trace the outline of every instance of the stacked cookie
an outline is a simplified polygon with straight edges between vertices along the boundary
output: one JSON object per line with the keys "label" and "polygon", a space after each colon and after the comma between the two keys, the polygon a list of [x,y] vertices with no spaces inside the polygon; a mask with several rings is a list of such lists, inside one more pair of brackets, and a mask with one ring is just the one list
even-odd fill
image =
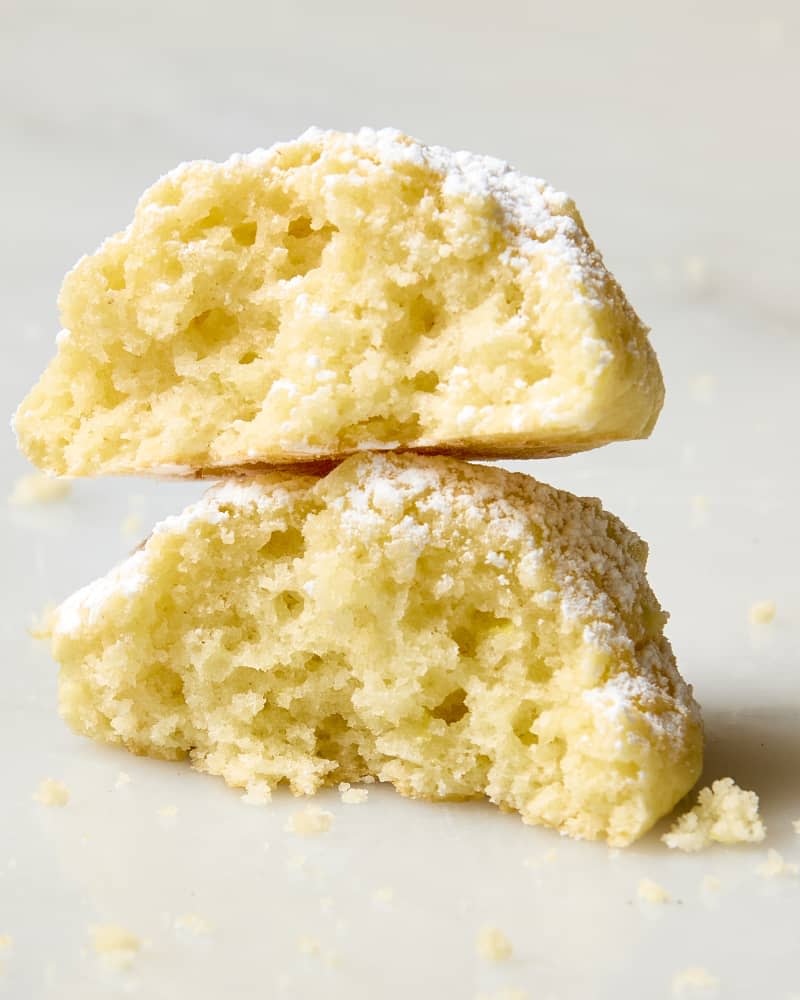
{"label": "stacked cookie", "polygon": [[663,402],[661,375],[645,329],[606,269],[569,198],[493,159],[424,146],[397,132],[325,133],[312,129],[298,140],[221,163],[187,163],[160,180],[142,197],[131,225],[77,265],[64,281],[58,354],[18,411],[16,427],[22,449],[39,466],[58,475],[129,474],[211,476],[223,480],[198,503],[163,523],[128,561],[65,602],[54,618],[51,643],[60,664],[61,713],[79,732],[147,754],[183,758],[262,799],[281,781],[306,794],[327,783],[376,777],[415,797],[462,798],[480,795],[571,835],[628,844],[672,807],[699,775],[703,743],[699,713],[661,631],[666,618],[645,581],[645,544],[599,505],[519,475],[461,460],[554,456],[649,434]]}

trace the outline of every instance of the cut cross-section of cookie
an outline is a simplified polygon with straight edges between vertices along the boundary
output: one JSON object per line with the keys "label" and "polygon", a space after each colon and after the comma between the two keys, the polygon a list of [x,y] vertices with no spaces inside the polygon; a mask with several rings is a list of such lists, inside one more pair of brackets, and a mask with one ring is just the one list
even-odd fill
{"label": "cut cross-section of cookie", "polygon": [[16,425],[21,447],[34,463],[57,474],[186,473],[337,458],[362,450],[414,450],[483,458],[552,456],[649,435],[663,401],[660,370],[645,329],[597,252],[572,201],[542,181],[524,177],[499,160],[427,146],[393,130],[364,130],[354,134],[311,130],[298,140],[218,163],[185,163],[157,182],[140,200],[132,224],[68,273],[59,298],[63,327],[57,355],[18,411]]}
{"label": "cut cross-section of cookie", "polygon": [[281,781],[303,795],[329,784],[375,776],[410,796],[436,799],[482,797],[573,836],[626,844],[645,831],[689,790],[701,770],[702,733],[699,713],[661,629],[666,618],[645,580],[646,545],[594,499],[577,498],[521,475],[446,458],[368,454],[351,457],[324,478],[277,473],[214,487],[202,500],[161,524],[127,562],[63,603],[51,624],[54,655],[60,663],[60,710],[73,728],[95,739],[123,744],[135,752],[171,758],[190,756],[195,765],[260,798]]}

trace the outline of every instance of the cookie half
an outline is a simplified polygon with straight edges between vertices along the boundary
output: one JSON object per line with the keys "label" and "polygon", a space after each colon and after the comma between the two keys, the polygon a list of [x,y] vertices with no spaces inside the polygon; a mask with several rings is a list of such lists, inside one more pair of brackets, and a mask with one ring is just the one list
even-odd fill
{"label": "cookie half", "polygon": [[143,194],[130,227],[111,238],[67,275],[59,298],[63,324],[57,354],[16,415],[19,445],[35,464],[56,474],[81,475],[145,473],[191,475],[340,458],[362,450],[415,450],[477,458],[552,456],[649,435],[664,400],[660,370],[645,329],[595,248],[572,201],[540,180],[525,177],[496,159],[424,145],[392,129],[354,133],[309,131],[298,140],[218,163],[194,162],[177,167]]}
{"label": "cookie half", "polygon": [[61,714],[78,733],[166,759],[190,757],[194,765],[258,796],[285,782],[296,794],[311,794],[324,785],[374,776],[409,796],[432,799],[488,798],[501,807],[573,836],[627,844],[642,834],[689,790],[701,771],[701,716],[662,632],[666,617],[645,580],[646,545],[594,499],[577,498],[521,475],[446,458],[368,454],[351,457],[324,478],[274,474],[215,486],[202,500],[159,525],[144,545],[121,566],[64,602],[51,624],[53,653],[60,664]]}

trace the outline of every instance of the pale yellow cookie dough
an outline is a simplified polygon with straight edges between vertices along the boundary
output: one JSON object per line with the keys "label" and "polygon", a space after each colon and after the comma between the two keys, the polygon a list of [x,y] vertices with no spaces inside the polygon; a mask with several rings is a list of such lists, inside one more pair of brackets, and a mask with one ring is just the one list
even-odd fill
{"label": "pale yellow cookie dough", "polygon": [[131,224],[67,274],[60,296],[62,324],[57,356],[16,413],[20,446],[34,463],[57,474],[145,473],[187,475],[227,468],[330,459],[364,449],[404,449],[478,457],[529,457],[562,454],[649,434],[664,399],[661,375],[645,329],[597,252],[572,201],[542,181],[524,177],[499,160],[423,145],[397,131],[323,132],[314,128],[295,141],[217,163],[201,161],[178,166],[143,195]]}
{"label": "pale yellow cookie dough", "polygon": [[118,568],[63,603],[53,622],[52,647],[60,666],[60,706],[65,719],[82,734],[169,759],[189,755],[195,765],[255,794],[285,781],[297,795],[373,775],[413,798],[456,799],[484,796],[504,808],[573,836],[627,844],[645,831],[686,793],[701,772],[702,734],[699,712],[661,631],[666,619],[645,579],[646,545],[595,500],[578,498],[517,474],[443,457],[365,454],[351,457],[324,478],[278,473],[216,486],[199,502],[159,525],[144,546]]}

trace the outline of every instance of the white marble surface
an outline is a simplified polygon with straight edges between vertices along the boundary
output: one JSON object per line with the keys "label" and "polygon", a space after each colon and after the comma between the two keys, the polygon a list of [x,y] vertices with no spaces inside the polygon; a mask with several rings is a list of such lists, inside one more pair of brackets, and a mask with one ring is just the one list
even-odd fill
{"label": "white marble surface", "polygon": [[[682,995],[786,1000],[800,994],[800,878],[766,880],[755,872],[769,846],[800,863],[800,840],[790,821],[800,817],[800,519],[797,512],[800,303],[798,295],[800,8],[796,2],[552,3],[354,3],[73,2],[5,0],[0,55],[4,206],[0,277],[4,310],[0,399],[10,413],[52,352],[59,278],[77,257],[128,220],[137,194],[158,174],[186,157],[218,157],[293,136],[311,123],[339,127],[393,124],[430,141],[496,154],[571,191],[604,253],[653,331],[668,385],[668,403],[652,440],[525,467],[556,485],[598,496],[650,541],[652,584],[673,616],[669,628],[683,672],[695,685],[709,729],[705,781],[727,773],[760,793],[769,834],[763,848],[717,849],[691,857],[668,852],[655,834],[615,857],[602,846],[570,842],[482,806],[414,804],[380,788],[361,807],[323,798],[336,817],[333,832],[303,841],[283,829],[297,802],[279,794],[269,808],[247,807],[218,780],[91,745],[68,733],[55,712],[55,669],[24,631],[32,614],[104,570],[136,542],[119,529],[129,512],[140,511],[143,529],[199,492],[199,486],[123,481],[79,482],[66,502],[33,508],[2,507],[2,695],[0,699],[0,933],[13,935],[12,947],[1,952],[0,997],[24,1000],[142,996],[149,1000],[287,998],[469,998],[520,989],[529,1000],[668,998],[676,971],[700,965],[719,980],[719,988]],[[128,972],[111,971],[90,949],[87,927],[118,922],[147,942]],[[512,960],[492,965],[476,956],[475,935],[485,922],[502,928],[514,944]],[[65,780],[72,796],[64,809],[45,809],[30,798],[45,775]],[[7,494],[26,467],[9,433],[0,438],[2,489]],[[665,885],[675,902],[660,906],[637,901],[636,886],[644,876]],[[749,626],[747,607],[765,597],[778,605],[772,625]],[[175,918],[196,912],[212,925],[205,935],[175,931]],[[321,954],[302,954],[298,941],[318,940]],[[708,873],[721,880],[717,892],[700,891]],[[131,783],[114,788],[121,769]]]}

